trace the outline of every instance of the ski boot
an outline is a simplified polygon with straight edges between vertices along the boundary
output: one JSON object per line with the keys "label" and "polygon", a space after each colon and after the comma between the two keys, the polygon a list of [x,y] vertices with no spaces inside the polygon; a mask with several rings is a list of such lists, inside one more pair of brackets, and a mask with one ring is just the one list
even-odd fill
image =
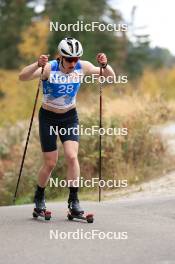
{"label": "ski boot", "polygon": [[50,220],[51,218],[51,212],[46,210],[45,199],[44,191],[43,193],[40,193],[36,191],[35,193],[34,202],[36,207],[34,209],[33,214],[33,218],[38,218],[39,216],[45,218],[45,220]]}
{"label": "ski boot", "polygon": [[84,210],[82,210],[81,206],[80,208],[79,200],[77,199],[69,201],[68,202],[68,208],[69,210],[67,216],[68,220],[73,220],[74,218],[77,219],[85,220],[89,223],[93,223],[94,219],[93,218],[93,214],[88,214],[84,215]]}

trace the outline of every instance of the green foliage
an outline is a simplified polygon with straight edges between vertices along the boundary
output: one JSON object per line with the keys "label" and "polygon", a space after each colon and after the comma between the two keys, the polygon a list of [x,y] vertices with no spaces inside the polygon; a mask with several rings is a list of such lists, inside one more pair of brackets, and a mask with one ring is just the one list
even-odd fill
{"label": "green foliage", "polygon": [[8,144],[6,144],[2,142],[1,141],[0,150],[0,158],[3,158],[1,159],[6,158],[10,151],[7,145]]}
{"label": "green foliage", "polygon": [[170,52],[170,51],[164,48],[155,47],[155,48],[150,49],[150,54],[149,59],[151,66],[152,64],[153,69],[158,69],[164,67],[170,67],[174,64],[175,60],[175,59]]}
{"label": "green foliage", "polygon": [[149,57],[149,51],[150,53],[149,46],[149,42],[146,42],[148,41],[142,43],[142,42],[139,41],[135,44],[131,43],[133,42],[128,42],[128,49],[127,56],[124,67],[125,69],[129,74],[129,79],[134,79],[141,76],[143,72],[145,65],[149,64],[148,63]]}
{"label": "green foliage", "polygon": [[0,99],[4,98],[5,96],[5,92],[0,89]]}
{"label": "green foliage", "polygon": [[32,1],[16,0],[12,1],[6,0],[0,0],[0,32],[1,36],[0,49],[0,53],[1,59],[0,64],[0,68],[11,69],[17,68],[21,65],[25,64],[29,64],[34,61],[41,53],[50,54],[52,59],[57,53],[57,46],[60,40],[68,36],[74,37],[81,41],[84,49],[83,59],[88,60],[97,65],[96,58],[97,52],[103,52],[107,54],[109,63],[119,72],[124,72],[128,74],[130,79],[135,79],[141,76],[145,67],[150,67],[156,69],[173,65],[175,61],[173,56],[165,49],[158,48],[152,49],[149,45],[148,36],[140,35],[136,36],[136,41],[132,43],[125,32],[106,31],[98,31],[98,29],[89,32],[85,30],[81,31],[55,31],[49,32],[49,27],[48,20],[62,24],[74,24],[82,21],[84,25],[88,23],[97,22],[105,24],[120,24],[125,23],[119,10],[113,9],[109,4],[107,0],[88,0],[82,3],[82,0],[62,0],[58,1],[54,0],[45,0],[44,11],[39,14],[35,12],[35,8],[38,4],[37,0]]}
{"label": "green foliage", "polygon": [[[82,5],[82,1],[78,0],[63,0],[65,1],[60,1],[54,4],[53,5],[54,1],[46,1],[46,9],[45,13],[49,16],[50,21],[62,23],[66,24],[74,24],[78,21],[83,21],[84,24],[89,23],[96,21],[106,24],[108,20],[108,22],[117,24],[123,21],[118,12],[109,6],[106,0],[95,1],[89,0],[85,1]],[[92,63],[96,63],[95,57],[98,52],[105,52],[108,56],[111,63],[116,63],[120,64],[119,60],[120,56],[119,54],[124,48],[123,40],[123,36],[118,36],[113,32],[106,32],[108,31],[101,32],[97,30],[91,32],[85,31],[74,31],[72,30],[68,32],[67,31],[51,32],[49,39],[49,52],[52,56],[57,52],[56,48],[61,39],[65,38],[67,36],[71,36],[76,38],[82,42],[84,50],[84,54],[83,58],[88,60],[92,62]]]}
{"label": "green foliage", "polygon": [[20,58],[17,46],[19,44],[20,40],[20,34],[25,27],[30,23],[30,18],[31,18],[33,14],[32,9],[27,6],[25,0],[16,0],[12,1],[6,0],[1,0],[0,3],[0,33],[1,37],[0,46],[0,58],[1,56],[0,64],[0,68],[12,69],[15,68],[20,65]]}
{"label": "green foliage", "polygon": [[149,68],[153,70],[154,71],[158,69],[160,69],[164,67],[170,67],[174,65],[175,59],[173,55],[166,49],[161,48],[157,47],[153,48],[150,48],[148,39],[143,42],[137,41],[134,45],[132,42],[128,42],[126,59],[124,65],[124,69],[128,72],[129,76],[129,79],[135,79],[142,76],[143,73],[145,68]]}

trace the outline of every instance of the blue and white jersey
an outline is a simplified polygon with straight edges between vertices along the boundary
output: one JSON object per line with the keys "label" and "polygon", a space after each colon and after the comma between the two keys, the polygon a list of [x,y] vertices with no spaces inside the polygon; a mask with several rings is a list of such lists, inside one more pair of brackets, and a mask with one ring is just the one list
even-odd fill
{"label": "blue and white jersey", "polygon": [[43,103],[44,103],[52,107],[54,107],[60,109],[64,109],[68,108],[76,103],[76,96],[80,87],[81,83],[81,79],[83,78],[83,70],[80,62],[78,61],[72,73],[66,74],[60,71],[59,61],[55,60],[53,60],[49,62],[51,65],[51,70],[50,75],[48,80],[43,80]]}

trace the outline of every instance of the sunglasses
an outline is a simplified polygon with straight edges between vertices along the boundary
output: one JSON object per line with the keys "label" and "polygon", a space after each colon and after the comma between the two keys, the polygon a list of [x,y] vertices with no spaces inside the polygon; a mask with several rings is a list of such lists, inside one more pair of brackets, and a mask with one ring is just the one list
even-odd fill
{"label": "sunglasses", "polygon": [[66,60],[65,61],[70,63],[73,62],[77,62],[79,59],[79,57],[62,57]]}

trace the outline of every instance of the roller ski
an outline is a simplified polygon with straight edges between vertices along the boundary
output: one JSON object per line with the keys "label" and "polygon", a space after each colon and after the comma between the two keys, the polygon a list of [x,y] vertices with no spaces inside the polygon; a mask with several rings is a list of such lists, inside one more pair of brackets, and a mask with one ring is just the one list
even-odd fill
{"label": "roller ski", "polygon": [[38,193],[36,190],[34,199],[35,207],[33,213],[33,218],[35,218],[35,219],[39,217],[41,217],[45,219],[46,220],[50,220],[51,218],[51,212],[46,210],[45,200],[45,196],[44,193]]}
{"label": "roller ski", "polygon": [[89,223],[93,223],[94,220],[93,215],[94,214],[84,214],[84,209],[83,211],[79,204],[79,200],[77,199],[78,200],[70,201],[68,203],[68,208],[69,210],[67,216],[68,220],[79,219],[87,221]]}

